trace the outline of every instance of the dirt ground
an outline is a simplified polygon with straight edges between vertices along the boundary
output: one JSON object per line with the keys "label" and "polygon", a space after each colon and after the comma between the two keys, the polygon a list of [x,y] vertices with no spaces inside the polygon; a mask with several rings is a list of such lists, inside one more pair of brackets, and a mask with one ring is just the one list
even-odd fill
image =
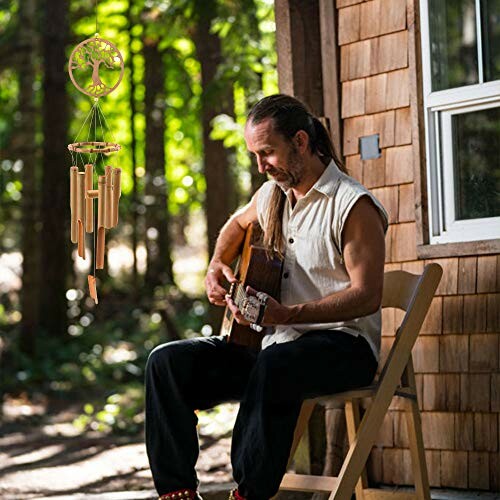
{"label": "dirt ground", "polygon": [[[0,497],[4,500],[46,498],[66,496],[70,497],[77,493],[101,493],[115,491],[129,491],[150,490],[154,488],[148,464],[143,436],[129,437],[104,435],[96,433],[79,433],[71,423],[77,414],[78,404],[51,415],[32,415],[28,418],[21,418],[17,415],[7,417],[0,426]],[[202,485],[231,482],[230,453],[230,432],[237,409],[234,405],[225,405],[223,422],[207,417],[200,419],[200,456],[197,466],[198,476]]]}

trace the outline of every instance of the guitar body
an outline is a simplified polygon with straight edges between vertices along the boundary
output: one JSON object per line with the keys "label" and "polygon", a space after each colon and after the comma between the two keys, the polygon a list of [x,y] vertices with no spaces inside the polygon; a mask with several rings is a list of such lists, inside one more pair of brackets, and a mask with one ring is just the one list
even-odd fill
{"label": "guitar body", "polygon": [[[282,268],[282,260],[277,257],[269,258],[262,243],[262,231],[258,222],[250,225],[247,230],[242,251],[236,273],[237,278],[245,290],[247,285],[258,291],[262,291],[279,301],[280,284]],[[248,326],[240,325],[236,322],[230,309],[226,307],[221,328],[220,334],[229,337],[227,341],[260,349],[262,339],[266,333],[266,328],[261,332],[257,332]]]}

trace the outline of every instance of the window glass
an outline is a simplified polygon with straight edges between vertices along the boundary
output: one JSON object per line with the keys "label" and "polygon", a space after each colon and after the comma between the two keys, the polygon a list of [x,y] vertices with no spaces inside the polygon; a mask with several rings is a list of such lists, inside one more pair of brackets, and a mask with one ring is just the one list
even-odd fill
{"label": "window glass", "polygon": [[429,21],[432,83],[432,91],[435,91],[478,83],[477,39],[475,5],[475,0],[429,0]]}
{"label": "window glass", "polygon": [[500,79],[500,0],[481,0],[482,35],[483,43],[484,81],[491,81]]}
{"label": "window glass", "polygon": [[500,108],[496,107],[474,112],[454,115],[452,119],[452,127],[454,150],[455,207],[456,219],[459,220],[500,216]]}

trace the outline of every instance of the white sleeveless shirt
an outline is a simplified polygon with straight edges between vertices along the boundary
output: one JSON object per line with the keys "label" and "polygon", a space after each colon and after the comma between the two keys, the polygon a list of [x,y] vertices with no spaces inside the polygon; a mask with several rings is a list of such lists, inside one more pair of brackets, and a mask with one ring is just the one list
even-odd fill
{"label": "white sleeveless shirt", "polygon": [[[281,284],[281,304],[290,305],[313,301],[347,288],[351,283],[341,254],[342,244],[342,231],[350,211],[356,202],[363,196],[368,195],[380,212],[385,232],[388,226],[387,214],[381,203],[363,186],[355,180],[339,170],[332,160],[321,176],[304,197],[298,200],[292,210],[291,190],[288,191],[283,214],[283,229],[285,254]],[[277,325],[272,333],[265,336],[262,343],[263,349],[272,344],[290,341],[300,337],[304,332],[317,329],[341,330],[356,336],[361,334],[368,342],[377,360],[379,359],[381,331],[381,314],[380,309],[374,314],[346,321],[327,323]],[[276,183],[268,180],[258,191],[257,202],[258,219],[261,227],[265,227],[271,193]]]}

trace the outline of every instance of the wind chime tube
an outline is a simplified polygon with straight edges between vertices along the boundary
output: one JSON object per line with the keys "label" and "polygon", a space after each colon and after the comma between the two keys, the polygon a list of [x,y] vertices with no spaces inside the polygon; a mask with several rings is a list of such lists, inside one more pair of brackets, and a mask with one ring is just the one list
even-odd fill
{"label": "wind chime tube", "polygon": [[96,269],[103,269],[104,267],[105,236],[104,219],[105,221],[105,198],[106,176],[99,176],[98,183],[98,228],[97,237],[96,260]]}
{"label": "wind chime tube", "polygon": [[106,179],[105,181],[105,176],[99,176],[98,181],[98,228],[103,227],[104,225],[104,219],[105,207],[104,203],[105,189]]}
{"label": "wind chime tube", "polygon": [[113,171],[113,216],[112,227],[116,227],[118,223],[119,213],[119,200],[121,196],[121,168],[114,168]]}
{"label": "wind chime tube", "polygon": [[77,211],[77,185],[78,167],[72,166],[70,169],[70,200],[71,222],[71,243],[77,243],[78,239]]}
{"label": "wind chime tube", "polygon": [[105,210],[104,227],[109,230],[112,226],[113,218],[113,205],[112,201],[113,191],[113,184],[112,171],[112,167],[108,165],[105,168],[105,177],[106,181],[105,190]]}
{"label": "wind chime tube", "polygon": [[88,280],[89,292],[92,299],[94,299],[96,305],[98,303],[97,291],[96,286],[96,279],[93,275],[88,275]]}
{"label": "wind chime tube", "polygon": [[77,213],[78,235],[78,255],[84,259],[85,259],[85,172],[78,172],[77,179]]}
{"label": "wind chime tube", "polygon": [[94,216],[93,211],[93,200],[89,196],[89,191],[93,190],[93,165],[88,163],[85,167],[85,199],[86,233],[92,233],[93,231]]}

